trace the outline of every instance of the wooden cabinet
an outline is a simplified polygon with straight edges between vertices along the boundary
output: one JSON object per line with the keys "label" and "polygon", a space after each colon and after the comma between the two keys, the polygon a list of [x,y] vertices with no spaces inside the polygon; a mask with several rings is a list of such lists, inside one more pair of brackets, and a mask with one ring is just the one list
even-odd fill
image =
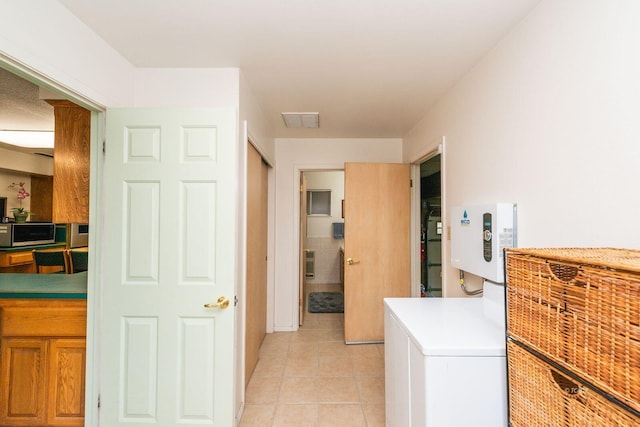
{"label": "wooden cabinet", "polygon": [[33,261],[32,249],[27,251],[7,252],[0,252],[0,273],[31,273],[35,272],[35,267]]}
{"label": "wooden cabinet", "polygon": [[53,184],[53,176],[35,176],[31,175],[31,192],[32,196],[30,205],[30,209],[32,212],[30,219],[31,221],[46,222],[52,222]]}
{"label": "wooden cabinet", "polygon": [[2,376],[0,394],[2,405],[0,412],[0,425],[28,426],[33,425],[45,425],[45,411],[47,394],[45,389],[47,378],[47,341],[42,339],[7,338],[0,341],[2,347],[1,358],[1,370]]}
{"label": "wooden cabinet", "polygon": [[60,223],[88,223],[89,215],[90,144],[90,135],[91,115],[90,111],[66,100],[51,100],[46,101],[54,107],[55,126],[54,155],[53,199],[53,222]]}
{"label": "wooden cabinet", "polygon": [[84,426],[84,414],[86,347],[85,335],[86,325],[86,300],[49,300],[5,299],[0,301],[0,426]]}
{"label": "wooden cabinet", "polygon": [[79,338],[70,338],[66,339],[50,339],[49,344],[49,391],[47,406],[47,424],[53,426],[84,425],[84,415],[86,348],[86,340]]}

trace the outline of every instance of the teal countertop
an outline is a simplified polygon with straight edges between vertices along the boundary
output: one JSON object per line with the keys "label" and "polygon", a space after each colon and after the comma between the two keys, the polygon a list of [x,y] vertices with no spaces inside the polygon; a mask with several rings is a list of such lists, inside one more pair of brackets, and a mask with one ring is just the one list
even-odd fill
{"label": "teal countertop", "polygon": [[36,245],[17,247],[0,247],[0,252],[11,252],[30,251],[36,249],[45,249],[62,247],[66,247],[66,242],[60,242],[58,243],[47,244],[41,245]]}
{"label": "teal countertop", "polygon": [[87,289],[87,272],[72,274],[30,274],[8,273],[0,274],[0,298],[65,298],[86,299]]}

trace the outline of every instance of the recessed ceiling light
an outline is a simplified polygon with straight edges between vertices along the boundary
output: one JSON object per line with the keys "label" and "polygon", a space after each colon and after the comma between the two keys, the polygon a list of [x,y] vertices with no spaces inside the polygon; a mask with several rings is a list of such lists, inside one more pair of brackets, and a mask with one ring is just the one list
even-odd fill
{"label": "recessed ceiling light", "polygon": [[27,148],[54,148],[54,131],[30,131],[0,130],[0,142]]}
{"label": "recessed ceiling light", "polygon": [[288,112],[286,113],[281,113],[284,121],[287,128],[319,128],[319,112]]}

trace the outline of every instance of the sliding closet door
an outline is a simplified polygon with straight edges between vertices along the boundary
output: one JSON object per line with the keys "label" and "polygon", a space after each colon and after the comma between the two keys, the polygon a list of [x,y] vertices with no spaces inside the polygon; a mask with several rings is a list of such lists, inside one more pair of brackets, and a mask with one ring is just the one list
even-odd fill
{"label": "sliding closet door", "polygon": [[266,333],[267,279],[267,260],[268,196],[268,167],[256,149],[248,143],[247,182],[247,245],[246,326],[246,333],[245,386],[249,380],[257,364],[259,349]]}

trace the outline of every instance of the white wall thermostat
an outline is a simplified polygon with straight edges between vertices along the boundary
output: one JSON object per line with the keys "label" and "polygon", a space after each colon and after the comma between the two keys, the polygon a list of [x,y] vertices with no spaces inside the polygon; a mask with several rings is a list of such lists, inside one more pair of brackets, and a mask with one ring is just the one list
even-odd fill
{"label": "white wall thermostat", "polygon": [[454,267],[497,283],[504,283],[504,248],[517,247],[516,235],[517,221],[517,206],[512,203],[494,203],[494,204],[451,207],[451,263]]}

